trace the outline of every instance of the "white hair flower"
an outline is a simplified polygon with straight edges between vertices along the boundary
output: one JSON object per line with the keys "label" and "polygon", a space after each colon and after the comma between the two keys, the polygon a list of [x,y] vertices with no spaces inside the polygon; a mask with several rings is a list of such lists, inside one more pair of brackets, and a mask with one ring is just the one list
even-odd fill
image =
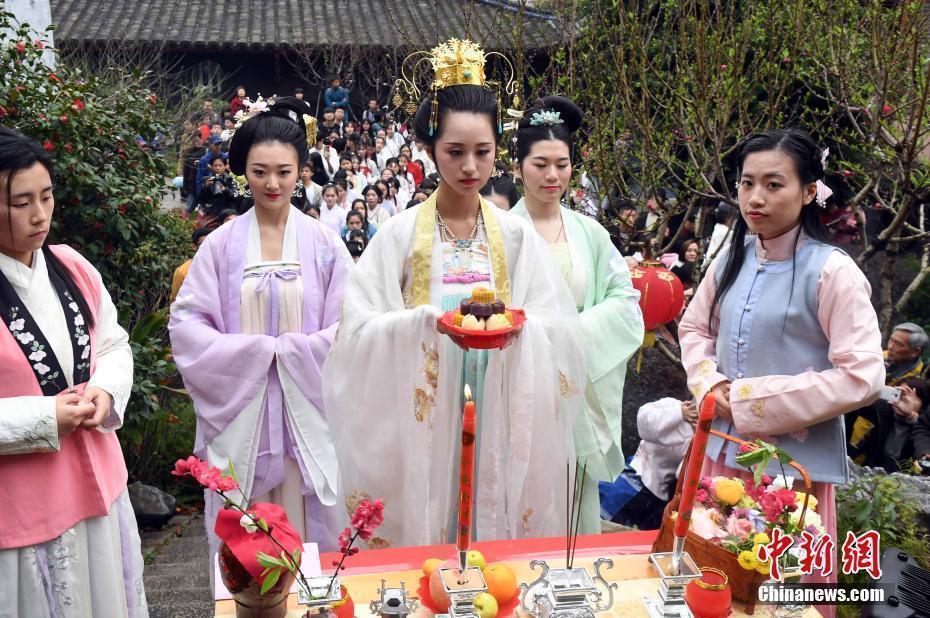
{"label": "white hair flower", "polygon": [[530,122],[531,126],[536,126],[543,125],[552,126],[558,124],[564,124],[564,121],[561,117],[560,112],[552,110],[540,110],[533,114]]}

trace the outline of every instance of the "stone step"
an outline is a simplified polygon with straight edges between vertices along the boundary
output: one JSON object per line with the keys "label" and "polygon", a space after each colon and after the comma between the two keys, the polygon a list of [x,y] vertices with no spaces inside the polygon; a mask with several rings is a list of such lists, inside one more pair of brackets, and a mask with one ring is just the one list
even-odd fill
{"label": "stone step", "polygon": [[204,604],[213,604],[213,597],[211,591],[207,588],[193,588],[187,587],[179,588],[175,587],[170,589],[154,589],[150,590],[146,589],[146,595],[148,603],[150,607],[160,605],[181,607],[189,603],[198,602]]}
{"label": "stone step", "polygon": [[212,601],[194,601],[176,600],[170,603],[149,604],[149,618],[213,618],[215,605]]}
{"label": "stone step", "polygon": [[163,562],[159,562],[145,566],[144,575],[146,578],[150,577],[157,577],[174,574],[179,572],[184,573],[196,573],[201,571],[205,571],[206,560],[199,559],[171,563]]}
{"label": "stone step", "polygon": [[210,590],[210,583],[209,574],[203,564],[189,569],[178,568],[173,570],[157,573],[144,572],[144,582],[147,591],[156,590],[171,590],[185,588]]}
{"label": "stone step", "polygon": [[153,564],[184,562],[195,561],[199,559],[206,562],[209,554],[209,547],[205,537],[195,537],[185,538],[181,537],[173,540],[157,552],[152,563]]}

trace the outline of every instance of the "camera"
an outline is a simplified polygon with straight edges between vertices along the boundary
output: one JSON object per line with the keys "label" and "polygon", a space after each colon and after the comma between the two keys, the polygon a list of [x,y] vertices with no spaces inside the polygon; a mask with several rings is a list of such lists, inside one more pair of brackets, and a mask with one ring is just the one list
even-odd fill
{"label": "camera", "polygon": [[223,193],[226,189],[224,182],[224,175],[214,175],[211,179],[213,182],[212,187],[212,191],[213,195],[217,195]]}

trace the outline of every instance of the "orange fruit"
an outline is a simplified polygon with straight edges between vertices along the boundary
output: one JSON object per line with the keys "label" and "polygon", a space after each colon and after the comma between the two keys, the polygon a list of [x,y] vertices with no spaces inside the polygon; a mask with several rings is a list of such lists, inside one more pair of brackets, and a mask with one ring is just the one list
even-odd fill
{"label": "orange fruit", "polygon": [[516,594],[518,590],[518,584],[517,579],[513,571],[507,566],[503,564],[488,564],[482,572],[489,592],[501,605],[510,601]]}
{"label": "orange fruit", "polygon": [[425,560],[422,566],[422,571],[425,577],[428,579],[431,577],[433,571],[441,565],[443,561],[437,558],[432,558]]}

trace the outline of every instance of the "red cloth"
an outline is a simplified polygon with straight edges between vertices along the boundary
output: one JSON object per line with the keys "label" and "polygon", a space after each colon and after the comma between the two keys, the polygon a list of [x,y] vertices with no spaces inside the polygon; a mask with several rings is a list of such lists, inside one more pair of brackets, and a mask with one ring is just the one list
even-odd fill
{"label": "red cloth", "polygon": [[[270,540],[267,534],[260,530],[250,533],[239,523],[243,516],[241,512],[232,508],[223,508],[218,514],[215,526],[215,532],[220,539],[224,541],[242,565],[255,579],[259,579],[264,569],[258,562],[256,557],[259,551],[278,558],[280,551]],[[264,518],[272,535],[291,555],[295,549],[303,546],[299,535],[288,520],[284,508],[273,503],[255,503],[249,510],[258,518]]]}
{"label": "red cloth", "polygon": [[418,188],[424,177],[423,169],[421,163],[418,161],[410,161],[407,165],[406,171],[412,175],[414,180],[414,186]]}
{"label": "red cloth", "polygon": [[201,139],[205,144],[211,135],[211,127],[206,124],[202,124],[199,128]]}
{"label": "red cloth", "polygon": [[230,110],[234,116],[239,111],[244,108],[244,104],[243,100],[237,96],[230,101]]}

